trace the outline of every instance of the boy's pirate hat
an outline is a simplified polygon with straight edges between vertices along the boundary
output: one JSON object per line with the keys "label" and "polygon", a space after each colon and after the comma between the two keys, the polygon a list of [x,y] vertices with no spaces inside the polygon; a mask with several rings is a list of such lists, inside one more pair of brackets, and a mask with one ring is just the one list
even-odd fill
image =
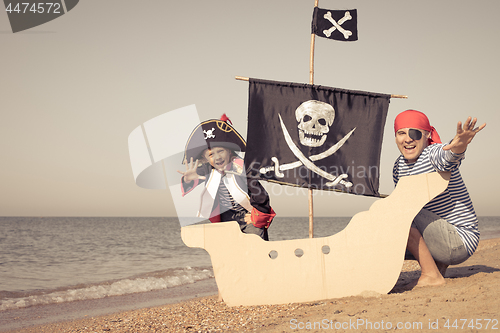
{"label": "boy's pirate hat", "polygon": [[217,147],[224,147],[234,151],[238,151],[245,152],[246,143],[242,136],[227,122],[230,121],[224,113],[220,120],[213,119],[205,121],[196,126],[192,132],[186,144],[185,152],[183,161],[190,161],[191,157],[195,160],[197,159],[201,159],[201,154],[207,149]]}

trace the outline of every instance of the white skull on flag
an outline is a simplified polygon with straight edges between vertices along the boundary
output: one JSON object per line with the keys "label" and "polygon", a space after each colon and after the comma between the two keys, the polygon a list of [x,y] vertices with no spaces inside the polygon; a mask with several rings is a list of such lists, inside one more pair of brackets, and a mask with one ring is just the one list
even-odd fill
{"label": "white skull on flag", "polygon": [[329,104],[315,100],[309,100],[302,103],[296,110],[296,119],[298,123],[299,136],[300,144],[311,147],[320,147],[325,143],[330,127],[333,123],[335,116],[335,109]]}

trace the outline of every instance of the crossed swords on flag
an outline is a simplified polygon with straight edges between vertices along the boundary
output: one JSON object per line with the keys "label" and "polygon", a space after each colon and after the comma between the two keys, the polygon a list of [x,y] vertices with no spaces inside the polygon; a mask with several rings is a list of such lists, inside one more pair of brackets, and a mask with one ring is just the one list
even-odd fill
{"label": "crossed swords on flag", "polygon": [[285,140],[292,152],[299,160],[295,162],[280,165],[278,158],[274,156],[270,159],[274,162],[273,166],[264,167],[259,170],[262,175],[270,171],[274,171],[276,177],[281,178],[285,176],[282,171],[293,169],[303,165],[310,170],[331,181],[324,183],[329,187],[335,186],[340,183],[349,189],[353,184],[344,180],[349,175],[343,174],[335,176],[323,170],[314,164],[313,161],[321,160],[335,153],[345,142],[349,138],[356,128],[353,129],[338,142],[327,150],[319,154],[310,156],[309,160],[300,150],[293,141],[282,119],[280,114],[278,114],[283,132]]}

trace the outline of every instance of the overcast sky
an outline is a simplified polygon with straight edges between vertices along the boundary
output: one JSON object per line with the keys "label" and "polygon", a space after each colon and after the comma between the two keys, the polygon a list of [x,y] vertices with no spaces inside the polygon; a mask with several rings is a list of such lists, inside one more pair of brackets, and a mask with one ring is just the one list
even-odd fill
{"label": "overcast sky", "polygon": [[[175,210],[169,190],[146,190],[135,185],[130,163],[127,139],[132,130],[146,121],[171,110],[195,103],[201,120],[217,118],[225,112],[245,138],[247,130],[248,83],[233,79],[236,75],[273,80],[309,83],[310,26],[314,0],[176,1],[85,0],[60,18],[26,31],[12,34],[6,12],[0,12],[0,172],[0,216],[175,216]],[[500,164],[500,157],[495,151],[500,114],[498,105],[500,44],[500,1],[397,1],[344,1],[320,0],[320,7],[330,9],[357,9],[359,41],[348,43],[316,38],[315,83],[328,86],[410,96],[407,100],[392,99],[385,128],[379,192],[388,194],[393,190],[392,165],[399,153],[394,142],[393,122],[397,113],[412,108],[426,113],[444,141],[454,137],[457,121],[473,116],[488,124],[468,148],[461,170],[478,215],[500,215],[498,200],[500,182],[493,168]],[[376,199],[320,192],[315,192],[315,215],[320,216],[349,216],[366,209]],[[273,207],[279,216],[308,216],[307,191],[289,191],[287,195],[273,185],[268,187]]]}

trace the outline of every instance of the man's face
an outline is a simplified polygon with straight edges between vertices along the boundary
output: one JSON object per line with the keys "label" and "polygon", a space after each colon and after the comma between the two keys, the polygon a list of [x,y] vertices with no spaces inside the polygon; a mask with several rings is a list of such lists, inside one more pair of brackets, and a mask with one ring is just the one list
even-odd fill
{"label": "man's face", "polygon": [[222,147],[215,147],[212,149],[208,149],[204,151],[203,156],[214,168],[220,171],[225,169],[225,168],[231,161],[231,152],[229,149]]}
{"label": "man's face", "polygon": [[400,151],[408,162],[412,163],[416,161],[422,152],[428,145],[428,140],[430,133],[419,129],[405,128],[401,128],[396,133],[396,143]]}

